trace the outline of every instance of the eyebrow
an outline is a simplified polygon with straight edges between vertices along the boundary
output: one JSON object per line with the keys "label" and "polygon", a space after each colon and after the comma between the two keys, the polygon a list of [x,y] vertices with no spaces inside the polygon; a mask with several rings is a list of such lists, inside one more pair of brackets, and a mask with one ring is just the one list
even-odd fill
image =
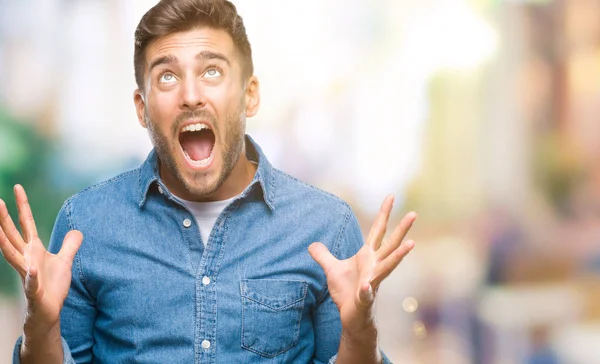
{"label": "eyebrow", "polygon": [[[223,54],[211,51],[206,50],[200,52],[195,56],[196,60],[201,61],[216,59],[226,62],[229,67],[231,64],[228,58]],[[160,65],[167,64],[177,64],[178,60],[175,56],[171,55],[166,55],[156,59],[152,61],[149,67],[149,73],[156,67]]]}
{"label": "eyebrow", "polygon": [[227,63],[228,67],[229,66],[231,65],[229,59],[224,55],[223,54],[211,51],[206,50],[198,53],[195,58],[198,60],[209,60],[216,59],[221,60]]}
{"label": "eyebrow", "polygon": [[167,64],[177,64],[178,62],[177,58],[171,55],[167,55],[158,58],[151,62],[150,66],[149,67],[149,72],[153,72],[151,71],[156,67],[160,65]]}

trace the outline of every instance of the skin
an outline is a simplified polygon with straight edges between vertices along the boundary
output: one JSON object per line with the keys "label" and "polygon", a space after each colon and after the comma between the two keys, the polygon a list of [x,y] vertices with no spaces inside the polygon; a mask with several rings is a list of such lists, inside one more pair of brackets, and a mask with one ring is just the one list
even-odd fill
{"label": "skin", "polygon": [[[215,201],[228,199],[242,192],[251,181],[256,171],[256,166],[248,161],[244,152],[245,119],[256,114],[260,103],[258,79],[253,76],[244,78],[241,60],[231,38],[226,32],[209,28],[199,28],[188,32],[174,33],[158,39],[151,43],[146,51],[147,66],[144,88],[135,90],[134,101],[140,125],[147,128],[161,162],[160,174],[167,187],[177,196],[191,201]],[[194,168],[187,163],[179,143],[179,131],[182,124],[194,120],[208,123],[215,134],[214,160],[208,168]]]}
{"label": "skin", "polygon": [[[207,28],[199,28],[185,32],[175,33],[158,39],[149,45],[146,56],[147,64],[144,87],[134,91],[134,101],[140,124],[147,129],[159,155],[161,177],[171,192],[183,199],[198,201],[212,201],[228,199],[242,192],[251,181],[256,171],[255,165],[249,162],[244,152],[245,118],[256,114],[260,103],[258,80],[253,76],[247,77],[243,75],[241,62],[231,38],[223,31]],[[340,311],[342,327],[337,363],[381,363],[373,307],[380,284],[398,265],[414,246],[413,240],[402,242],[416,218],[415,212],[408,213],[384,242],[389,217],[393,204],[393,196],[387,196],[364,245],[356,255],[346,260],[337,260],[322,243],[310,244],[309,253],[320,265],[326,274],[330,295]],[[20,355],[23,363],[62,363],[63,354],[60,342],[60,324],[59,315],[70,286],[72,261],[83,240],[81,232],[71,231],[65,237],[61,251],[57,255],[47,252],[38,236],[33,217],[24,189],[17,184],[15,194],[22,234],[18,230],[8,214],[4,201],[0,200],[0,248],[5,259],[20,274],[27,301],[27,311],[24,327],[24,340]],[[207,122],[215,133],[214,159],[208,166],[199,168],[187,163],[179,145],[178,134],[180,126],[191,120]]]}
{"label": "skin", "polygon": [[309,253],[320,265],[326,274],[329,292],[340,313],[342,330],[336,363],[380,363],[382,360],[377,341],[378,335],[375,321],[374,304],[379,287],[383,280],[388,277],[410,251],[414,248],[415,244],[412,240],[403,241],[418,215],[414,212],[407,213],[388,238],[384,240],[386,229],[394,200],[393,196],[389,195],[383,201],[377,217],[363,246],[355,256],[345,260],[337,260],[322,243],[314,243],[309,246]]}

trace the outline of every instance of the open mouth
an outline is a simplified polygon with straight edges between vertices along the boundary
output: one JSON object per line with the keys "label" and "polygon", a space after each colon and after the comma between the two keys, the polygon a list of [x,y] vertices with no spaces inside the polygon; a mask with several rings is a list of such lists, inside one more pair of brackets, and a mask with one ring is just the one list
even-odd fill
{"label": "open mouth", "polygon": [[215,135],[208,125],[200,122],[199,123],[189,124],[182,129],[179,135],[179,141],[186,159],[194,166],[202,167],[208,165],[212,161],[214,153]]}

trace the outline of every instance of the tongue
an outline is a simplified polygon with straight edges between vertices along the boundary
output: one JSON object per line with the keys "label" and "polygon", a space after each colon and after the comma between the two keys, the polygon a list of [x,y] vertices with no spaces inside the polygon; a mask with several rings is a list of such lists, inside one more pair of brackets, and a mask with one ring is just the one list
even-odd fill
{"label": "tongue", "polygon": [[180,140],[181,145],[183,149],[193,161],[200,161],[205,159],[209,157],[211,153],[213,147],[214,141],[214,137],[212,133],[203,131],[204,132],[188,132],[181,135]]}

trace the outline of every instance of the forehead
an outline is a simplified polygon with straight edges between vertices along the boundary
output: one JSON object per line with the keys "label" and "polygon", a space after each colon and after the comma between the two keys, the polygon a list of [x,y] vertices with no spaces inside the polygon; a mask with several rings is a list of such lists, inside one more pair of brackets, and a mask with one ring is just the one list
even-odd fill
{"label": "forehead", "polygon": [[222,54],[231,61],[234,61],[235,47],[232,38],[226,31],[207,27],[195,28],[187,31],[175,32],[158,38],[150,43],[146,51],[146,63],[150,64],[153,59],[169,55],[174,56],[180,60],[193,59],[200,51],[210,51]]}

